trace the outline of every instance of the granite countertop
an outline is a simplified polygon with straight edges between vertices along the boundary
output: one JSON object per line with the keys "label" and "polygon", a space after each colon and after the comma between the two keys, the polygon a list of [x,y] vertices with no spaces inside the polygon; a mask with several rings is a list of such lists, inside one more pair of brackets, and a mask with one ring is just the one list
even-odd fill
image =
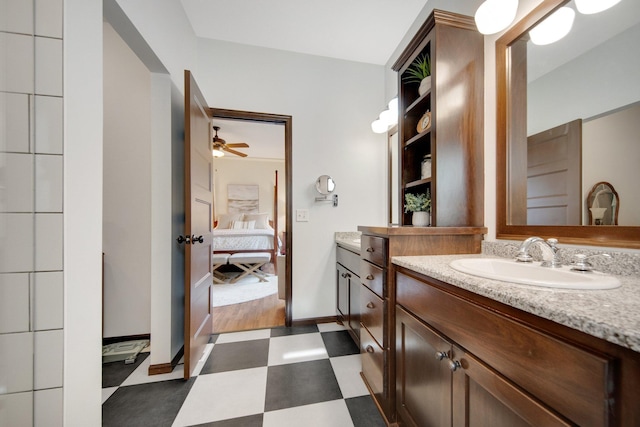
{"label": "granite countertop", "polygon": [[609,290],[576,290],[554,289],[508,283],[474,276],[459,272],[450,267],[449,263],[456,259],[482,257],[497,258],[496,256],[477,255],[406,256],[392,257],[392,263],[417,272],[530,313],[630,349],[640,353],[640,276],[616,276],[622,283],[621,287]]}
{"label": "granite countertop", "polygon": [[355,252],[360,253],[361,248],[360,244],[361,232],[335,232],[335,242],[340,245]]}

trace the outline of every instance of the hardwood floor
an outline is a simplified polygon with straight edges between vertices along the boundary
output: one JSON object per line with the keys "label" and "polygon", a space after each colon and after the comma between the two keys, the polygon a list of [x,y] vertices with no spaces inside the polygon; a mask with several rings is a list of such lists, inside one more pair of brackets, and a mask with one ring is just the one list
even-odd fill
{"label": "hardwood floor", "polygon": [[261,299],[249,301],[244,303],[218,307],[213,307],[213,333],[221,333],[281,326],[285,326],[285,301],[279,299],[277,293]]}

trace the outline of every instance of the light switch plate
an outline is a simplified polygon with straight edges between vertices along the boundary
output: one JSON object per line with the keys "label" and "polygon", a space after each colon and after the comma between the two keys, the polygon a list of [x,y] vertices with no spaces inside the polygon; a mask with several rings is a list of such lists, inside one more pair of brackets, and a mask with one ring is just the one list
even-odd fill
{"label": "light switch plate", "polygon": [[296,221],[299,222],[308,222],[309,220],[309,210],[307,209],[297,209],[296,212]]}

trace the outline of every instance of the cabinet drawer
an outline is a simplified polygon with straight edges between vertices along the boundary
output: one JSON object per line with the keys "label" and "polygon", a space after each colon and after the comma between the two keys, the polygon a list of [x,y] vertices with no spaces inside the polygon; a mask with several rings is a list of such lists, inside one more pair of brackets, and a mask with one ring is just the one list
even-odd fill
{"label": "cabinet drawer", "polygon": [[384,386],[384,351],[375,341],[365,328],[361,328],[360,332],[361,348],[361,354],[362,372],[375,398],[380,402],[387,398]]}
{"label": "cabinet drawer", "polygon": [[584,349],[558,339],[511,317],[475,304],[450,292],[402,273],[397,273],[397,303],[443,334],[540,400],[579,425],[607,425],[613,416],[611,403],[615,402],[613,389],[615,360],[611,357],[593,350]]}
{"label": "cabinet drawer", "polygon": [[385,344],[383,331],[384,323],[384,300],[370,290],[365,286],[361,286],[360,303],[360,309],[361,323],[369,332],[377,342],[379,346],[384,348]]}
{"label": "cabinet drawer", "polygon": [[355,253],[343,248],[338,246],[336,249],[336,261],[352,272],[359,276],[359,270],[360,258],[359,254]]}
{"label": "cabinet drawer", "polygon": [[366,235],[361,235],[361,257],[379,266],[384,267],[386,266],[387,252],[387,241],[385,238]]}
{"label": "cabinet drawer", "polygon": [[360,274],[361,282],[378,295],[380,298],[386,298],[384,282],[385,274],[383,269],[364,260],[361,260],[360,265]]}

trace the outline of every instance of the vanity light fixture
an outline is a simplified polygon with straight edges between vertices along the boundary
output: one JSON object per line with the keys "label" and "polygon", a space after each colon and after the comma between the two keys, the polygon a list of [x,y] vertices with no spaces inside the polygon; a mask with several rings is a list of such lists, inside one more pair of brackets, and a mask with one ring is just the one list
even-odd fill
{"label": "vanity light fixture", "polygon": [[497,33],[507,28],[514,21],[518,7],[518,0],[486,0],[477,10],[475,14],[475,21],[479,32],[486,35]]}
{"label": "vanity light fixture", "polygon": [[529,31],[529,34],[532,42],[537,45],[547,45],[555,42],[566,36],[571,31],[575,16],[575,11],[569,7],[561,7],[556,11],[535,27]]}
{"label": "vanity light fixture", "polygon": [[212,153],[213,157],[217,158],[222,157],[224,156],[224,152],[221,150],[216,148],[212,150]]}
{"label": "vanity light fixture", "polygon": [[608,9],[620,2],[622,0],[575,0],[576,7],[580,13],[585,14],[594,14]]}
{"label": "vanity light fixture", "polygon": [[381,112],[378,118],[371,125],[372,131],[375,133],[383,133],[387,132],[390,128],[398,123],[398,101],[397,97],[391,100],[388,104],[388,109]]}

